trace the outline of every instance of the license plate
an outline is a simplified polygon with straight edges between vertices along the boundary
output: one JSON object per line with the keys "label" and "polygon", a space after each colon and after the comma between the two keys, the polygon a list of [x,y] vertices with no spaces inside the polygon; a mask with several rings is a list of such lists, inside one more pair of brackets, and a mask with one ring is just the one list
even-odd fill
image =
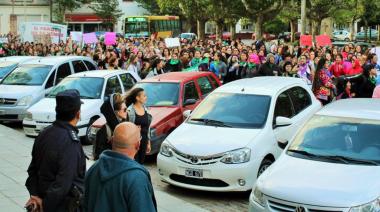
{"label": "license plate", "polygon": [[185,169],[185,176],[199,178],[203,178],[203,170],[195,169]]}

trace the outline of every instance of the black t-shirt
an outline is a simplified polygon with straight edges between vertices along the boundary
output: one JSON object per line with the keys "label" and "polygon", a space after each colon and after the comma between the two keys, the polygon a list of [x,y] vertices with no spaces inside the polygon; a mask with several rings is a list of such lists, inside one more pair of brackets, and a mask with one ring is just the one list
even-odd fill
{"label": "black t-shirt", "polygon": [[146,112],[141,116],[136,113],[136,117],[135,122],[136,125],[141,127],[141,132],[142,140],[140,141],[144,142],[148,141],[148,134],[149,128],[148,117],[148,113]]}

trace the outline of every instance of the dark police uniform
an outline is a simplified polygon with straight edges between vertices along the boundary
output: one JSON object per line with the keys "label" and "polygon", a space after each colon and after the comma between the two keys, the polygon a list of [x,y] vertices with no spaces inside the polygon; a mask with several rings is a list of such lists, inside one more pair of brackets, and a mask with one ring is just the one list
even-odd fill
{"label": "dark police uniform", "polygon": [[[86,159],[78,135],[78,129],[67,122],[56,120],[53,124],[42,131],[35,141],[32,152],[32,160],[28,169],[29,176],[25,184],[30,194],[41,198],[43,202],[43,210],[46,212],[55,211],[53,212],[69,211],[68,207],[72,204],[76,191],[83,191],[84,180],[86,168]],[[80,108],[81,103],[78,90],[69,90],[57,94],[56,100],[57,104],[56,111],[71,109],[76,107]]]}

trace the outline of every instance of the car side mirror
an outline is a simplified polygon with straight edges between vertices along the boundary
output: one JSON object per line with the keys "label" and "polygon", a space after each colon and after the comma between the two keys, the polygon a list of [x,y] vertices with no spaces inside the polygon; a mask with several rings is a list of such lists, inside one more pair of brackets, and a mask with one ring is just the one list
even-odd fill
{"label": "car side mirror", "polygon": [[287,141],[278,141],[278,143],[277,141],[278,145],[281,149],[285,149],[289,142]]}
{"label": "car side mirror", "polygon": [[187,99],[184,104],[184,106],[192,105],[196,103],[198,101],[194,99]]}
{"label": "car side mirror", "polygon": [[185,110],[183,113],[184,118],[186,119],[191,115],[192,111],[190,110]]}
{"label": "car side mirror", "polygon": [[292,125],[293,121],[290,119],[285,117],[279,116],[277,118],[276,116],[276,121],[275,125],[276,129],[278,127],[283,127]]}

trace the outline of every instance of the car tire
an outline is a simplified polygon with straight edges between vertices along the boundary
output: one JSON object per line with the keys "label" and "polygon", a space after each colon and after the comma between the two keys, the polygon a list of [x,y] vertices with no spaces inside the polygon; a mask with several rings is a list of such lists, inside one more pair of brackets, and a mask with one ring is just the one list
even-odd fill
{"label": "car tire", "polygon": [[93,118],[91,119],[90,120],[88,126],[86,130],[86,133],[84,137],[82,137],[82,144],[85,145],[93,145],[93,143],[89,140],[88,135],[90,128],[90,127],[97,119],[98,118]]}
{"label": "car tire", "polygon": [[264,172],[269,166],[273,164],[273,161],[269,159],[264,159],[261,164],[258,171],[257,176],[258,178],[263,172],[264,174]]}

